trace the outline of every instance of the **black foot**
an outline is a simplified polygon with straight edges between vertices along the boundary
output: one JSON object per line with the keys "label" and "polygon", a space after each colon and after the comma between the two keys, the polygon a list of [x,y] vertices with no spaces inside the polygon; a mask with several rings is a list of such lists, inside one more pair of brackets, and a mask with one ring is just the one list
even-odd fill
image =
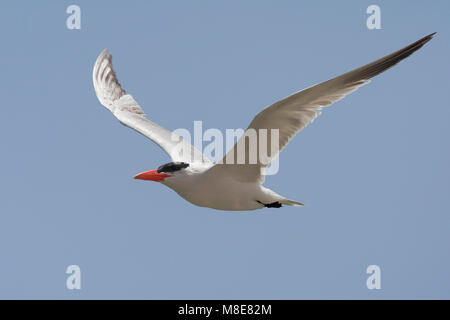
{"label": "black foot", "polygon": [[257,200],[255,200],[259,203],[263,205],[267,208],[278,208],[282,207],[282,204],[281,203],[277,201],[272,203],[266,204],[263,203]]}

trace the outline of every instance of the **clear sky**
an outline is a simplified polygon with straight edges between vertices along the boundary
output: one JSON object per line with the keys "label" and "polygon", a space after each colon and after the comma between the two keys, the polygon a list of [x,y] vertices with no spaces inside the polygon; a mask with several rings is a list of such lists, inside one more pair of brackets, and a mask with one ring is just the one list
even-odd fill
{"label": "clear sky", "polygon": [[[419,298],[450,298],[450,164],[449,48],[449,1],[202,1],[17,1],[0,4],[0,30],[2,42],[0,87],[2,98],[0,208],[0,298],[192,298],[320,298],[364,299]],[[244,128],[261,109],[294,92],[375,60],[437,30],[436,37],[412,56],[330,108],[299,134],[281,154],[279,174],[267,178],[265,185],[285,196],[305,203],[305,207],[287,207],[249,212],[225,212],[193,206],[161,184],[131,179],[136,173],[154,168],[171,160],[152,141],[121,125],[98,101],[94,93],[91,72],[97,55],[106,47],[113,54],[115,69],[124,88],[135,97],[152,120],[172,130],[193,127],[193,120],[202,120],[204,129]],[[82,290],[66,289],[66,267],[78,264],[82,273]],[[372,4],[380,4],[382,30],[368,30],[366,8]],[[381,290],[366,289],[366,267],[377,264],[381,269]],[[81,30],[68,30],[66,8],[73,3],[81,7]]]}

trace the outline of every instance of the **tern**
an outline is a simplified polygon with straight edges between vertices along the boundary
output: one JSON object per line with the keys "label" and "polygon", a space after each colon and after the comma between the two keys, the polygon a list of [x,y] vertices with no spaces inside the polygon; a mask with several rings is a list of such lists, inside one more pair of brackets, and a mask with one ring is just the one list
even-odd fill
{"label": "tern", "polygon": [[[309,87],[271,105],[256,115],[243,135],[232,149],[225,156],[223,160],[215,164],[202,155],[201,151],[196,148],[170,131],[147,119],[143,110],[131,95],[126,93],[119,83],[112,65],[112,57],[106,49],[101,52],[95,63],[93,71],[93,84],[100,103],[113,113],[120,123],[137,131],[155,142],[171,157],[172,161],[155,169],[138,174],[133,178],[159,182],[172,189],[183,198],[195,205],[221,210],[234,211],[254,210],[264,208],[279,208],[283,205],[302,206],[302,203],[288,199],[267,188],[262,185],[265,179],[264,171],[267,166],[290,141],[300,131],[315,119],[321,113],[321,109],[343,98],[369,82],[371,78],[387,70],[419,49],[433,37],[435,32],[405,47],[380,59],[327,81]],[[255,162],[231,163],[224,160],[229,155],[233,160],[238,152],[242,152],[242,148],[238,150],[237,145],[245,138],[247,130],[261,130],[266,129],[268,133],[267,141],[271,141],[272,130],[277,128],[278,140],[278,150],[263,160],[259,155]],[[244,142],[244,152],[249,152],[249,145]],[[260,136],[257,136],[259,146]]]}

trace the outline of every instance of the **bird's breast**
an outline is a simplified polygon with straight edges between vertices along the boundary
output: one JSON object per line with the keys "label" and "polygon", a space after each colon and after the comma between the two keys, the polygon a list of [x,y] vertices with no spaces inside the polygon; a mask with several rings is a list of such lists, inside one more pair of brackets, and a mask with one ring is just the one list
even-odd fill
{"label": "bird's breast", "polygon": [[261,185],[254,183],[243,183],[228,179],[214,179],[204,176],[198,176],[196,177],[187,177],[180,179],[165,182],[165,184],[176,192],[186,200],[198,206],[207,207],[222,210],[252,210],[261,208],[261,205],[256,200],[261,189]]}

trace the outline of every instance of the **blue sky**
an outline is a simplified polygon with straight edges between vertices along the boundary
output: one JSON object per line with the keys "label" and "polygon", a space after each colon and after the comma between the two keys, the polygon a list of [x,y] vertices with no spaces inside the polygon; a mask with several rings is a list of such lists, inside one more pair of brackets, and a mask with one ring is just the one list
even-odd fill
{"label": "blue sky", "polygon": [[[189,1],[18,1],[1,4],[0,30],[3,46],[0,52],[2,101],[0,207],[0,298],[131,298],[142,299],[203,298],[340,299],[450,298],[450,218],[449,83],[449,1]],[[436,30],[438,35],[417,53],[328,109],[311,125],[301,132],[281,154],[279,174],[267,178],[265,185],[287,197],[304,202],[307,206],[244,212],[223,212],[191,205],[161,184],[132,180],[134,174],[154,168],[170,160],[155,144],[122,125],[96,101],[90,74],[97,55],[106,47],[113,54],[115,69],[124,88],[135,97],[152,120],[172,130],[193,127],[193,120],[203,120],[203,128],[244,128],[261,109],[294,92],[343,73],[388,54]],[[81,266],[82,290],[67,290],[65,269],[72,264]],[[381,6],[381,30],[366,29],[366,8],[373,3]],[[382,290],[366,289],[366,267],[373,264],[380,265]],[[81,30],[66,29],[66,8],[73,3],[81,7]]]}

